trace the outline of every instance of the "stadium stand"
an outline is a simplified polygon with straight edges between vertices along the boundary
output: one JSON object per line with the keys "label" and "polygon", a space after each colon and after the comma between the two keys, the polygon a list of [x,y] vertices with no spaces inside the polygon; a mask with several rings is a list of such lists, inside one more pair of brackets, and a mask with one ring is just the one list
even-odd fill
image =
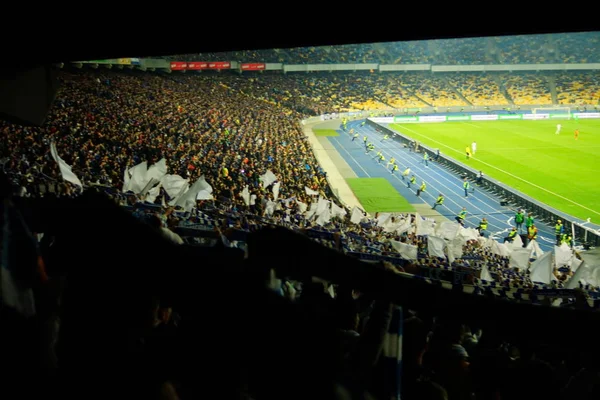
{"label": "stadium stand", "polygon": [[600,104],[600,74],[597,72],[571,72],[567,73],[559,73],[555,76],[557,95],[557,99],[560,104],[595,105]]}
{"label": "stadium stand", "polygon": [[503,75],[501,78],[508,93],[515,104],[520,105],[534,104],[545,105],[553,104],[552,98],[545,75],[533,74],[511,74],[509,75]]}
{"label": "stadium stand", "polygon": [[[333,111],[467,105],[456,90],[473,105],[508,105],[493,76],[468,73],[435,76],[430,73],[376,74],[371,72],[243,75],[233,73],[165,74],[105,70],[61,72],[61,89],[46,124],[39,129],[0,122],[0,156],[2,160],[2,300],[3,340],[11,345],[2,360],[11,367],[4,377],[26,391],[66,397],[196,399],[218,389],[220,398],[261,399],[431,398],[466,399],[593,399],[598,395],[596,330],[599,287],[577,284],[577,298],[558,307],[549,307],[557,292],[567,287],[575,273],[571,263],[552,270],[552,283],[540,285],[510,263],[488,239],[465,230],[453,261],[433,254],[434,240],[418,233],[418,225],[434,223],[414,213],[366,215],[362,210],[347,208],[335,198],[301,128],[300,119]],[[521,38],[502,38],[491,41],[466,40],[429,45],[424,42],[208,54],[217,60],[319,63],[388,60],[392,63],[482,64],[495,53],[503,63],[540,62],[570,43],[542,35],[528,44]],[[212,187],[215,200],[193,200],[194,207],[171,202],[177,197],[163,187],[153,194],[125,190],[129,168],[142,164],[154,165],[164,158],[170,172],[196,183],[203,177]],[[556,74],[556,88],[561,104],[597,102],[600,84],[597,73]],[[542,74],[504,74],[501,79],[515,104],[547,104],[550,95]],[[49,149],[51,141],[86,188],[84,192],[64,179]],[[35,376],[37,384],[31,385],[32,371],[47,371]],[[14,327],[29,335],[8,335]],[[533,54],[520,53],[533,44]],[[42,336],[42,346],[30,345]],[[332,214],[317,210],[324,205]]]}
{"label": "stadium stand", "polygon": [[462,94],[470,103],[482,106],[499,105],[508,104],[507,99],[502,95],[496,82],[491,75],[486,75],[467,73],[462,73],[460,74],[456,74],[448,75],[448,82]]}

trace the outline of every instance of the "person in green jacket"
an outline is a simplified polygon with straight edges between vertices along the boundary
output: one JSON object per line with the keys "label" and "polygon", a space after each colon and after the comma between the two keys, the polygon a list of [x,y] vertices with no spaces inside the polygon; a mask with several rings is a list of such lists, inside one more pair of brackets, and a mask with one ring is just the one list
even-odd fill
{"label": "person in green jacket", "polygon": [[527,217],[525,221],[525,224],[528,231],[530,227],[534,225],[534,218],[531,212],[529,212]]}
{"label": "person in green jacket", "polygon": [[514,226],[510,232],[509,232],[508,236],[504,238],[504,243],[508,242],[507,241],[512,243],[517,235],[518,233],[516,226],[515,228]]}
{"label": "person in green jacket", "polygon": [[524,212],[521,208],[515,215],[514,220],[515,218],[516,227],[519,233],[522,233],[522,227],[525,220]]}

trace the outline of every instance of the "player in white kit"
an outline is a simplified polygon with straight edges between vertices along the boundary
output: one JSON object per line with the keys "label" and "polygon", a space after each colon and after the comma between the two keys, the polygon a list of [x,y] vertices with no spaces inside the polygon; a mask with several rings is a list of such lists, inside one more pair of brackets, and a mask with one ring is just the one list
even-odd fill
{"label": "player in white kit", "polygon": [[556,129],[555,135],[556,134],[558,135],[559,134],[562,127],[561,124],[557,124]]}

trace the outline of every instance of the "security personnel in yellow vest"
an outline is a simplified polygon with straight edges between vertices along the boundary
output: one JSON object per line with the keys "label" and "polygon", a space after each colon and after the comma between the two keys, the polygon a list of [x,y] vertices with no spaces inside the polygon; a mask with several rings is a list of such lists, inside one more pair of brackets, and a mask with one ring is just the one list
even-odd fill
{"label": "security personnel in yellow vest", "polygon": [[379,157],[378,163],[382,163],[380,162],[385,161],[385,158],[383,154],[381,153],[380,152]]}
{"label": "security personnel in yellow vest", "polygon": [[415,186],[417,181],[415,176],[413,175],[412,175],[407,185],[408,188],[412,187],[411,186],[411,184],[415,184]]}
{"label": "security personnel in yellow vest", "polygon": [[459,214],[455,217],[455,220],[464,227],[464,221],[466,217],[467,213],[466,207],[463,207]]}
{"label": "security personnel in yellow vest", "polygon": [[516,226],[515,228],[514,226],[510,232],[509,232],[508,236],[504,238],[504,243],[508,242],[507,241],[512,243],[517,235],[518,233]]}
{"label": "security personnel in yellow vest", "polygon": [[428,153],[426,152],[424,152],[423,159],[423,161],[426,167],[428,166]]}
{"label": "security personnel in yellow vest", "polygon": [[398,170],[398,166],[394,163],[392,167],[390,173],[391,171],[391,175],[392,174],[396,171]]}
{"label": "security personnel in yellow vest", "polygon": [[444,199],[444,198],[443,194],[440,193],[437,199],[435,204],[433,205],[432,209],[435,210],[435,208],[439,205],[443,205]]}
{"label": "security personnel in yellow vest", "polygon": [[534,224],[532,224],[532,225],[528,227],[528,241],[537,240],[537,237],[538,231]]}
{"label": "security personnel in yellow vest", "polygon": [[561,220],[557,220],[557,222],[555,226],[556,244],[558,246],[560,246],[562,238],[563,229],[563,225]]}
{"label": "security personnel in yellow vest", "polygon": [[416,195],[420,197],[420,194],[426,190],[426,185],[424,181],[422,181],[422,183],[419,189],[417,189]]}
{"label": "security personnel in yellow vest", "polygon": [[570,234],[564,233],[563,232],[561,239],[561,244],[565,243],[566,244],[570,246],[572,246],[572,238]]}
{"label": "security personnel in yellow vest", "polygon": [[484,217],[483,217],[479,224],[478,228],[477,228],[481,236],[486,237],[487,232],[488,222],[486,218]]}
{"label": "security personnel in yellow vest", "polygon": [[363,137],[363,141],[365,145],[366,148],[367,144],[368,139],[366,135]]}
{"label": "security personnel in yellow vest", "polygon": [[463,188],[465,193],[465,197],[468,197],[468,192],[470,188],[470,184],[466,177],[465,179],[464,177]]}
{"label": "security personnel in yellow vest", "polygon": [[403,179],[401,180],[405,180],[405,178],[410,174],[411,170],[409,167],[406,167],[406,168],[402,174],[401,178]]}
{"label": "security personnel in yellow vest", "polygon": [[352,140],[353,141],[359,137],[359,134],[358,133],[354,133]]}

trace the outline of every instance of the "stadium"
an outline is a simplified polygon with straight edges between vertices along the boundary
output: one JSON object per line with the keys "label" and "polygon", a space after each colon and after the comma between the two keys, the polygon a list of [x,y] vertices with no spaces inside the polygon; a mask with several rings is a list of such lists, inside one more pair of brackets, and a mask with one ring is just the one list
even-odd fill
{"label": "stadium", "polygon": [[[78,381],[82,387],[97,384],[78,367],[110,359],[114,379],[126,387],[128,398],[192,399],[206,397],[205,386],[220,387],[218,398],[256,399],[320,398],[329,399],[592,399],[600,393],[595,326],[600,306],[600,162],[600,31],[347,45],[176,55],[168,57],[65,61],[53,67],[59,87],[46,117],[38,126],[21,120],[0,121],[3,195],[2,317],[41,343],[24,357],[16,345],[7,357],[23,372],[32,358],[61,382]],[[98,316],[120,310],[111,321],[122,329],[98,325]],[[187,367],[205,357],[206,376]],[[58,395],[71,395],[75,389],[52,383]],[[230,309],[217,299],[229,294],[238,304]],[[283,352],[295,359],[280,368]],[[130,378],[132,369],[144,378]]]}

